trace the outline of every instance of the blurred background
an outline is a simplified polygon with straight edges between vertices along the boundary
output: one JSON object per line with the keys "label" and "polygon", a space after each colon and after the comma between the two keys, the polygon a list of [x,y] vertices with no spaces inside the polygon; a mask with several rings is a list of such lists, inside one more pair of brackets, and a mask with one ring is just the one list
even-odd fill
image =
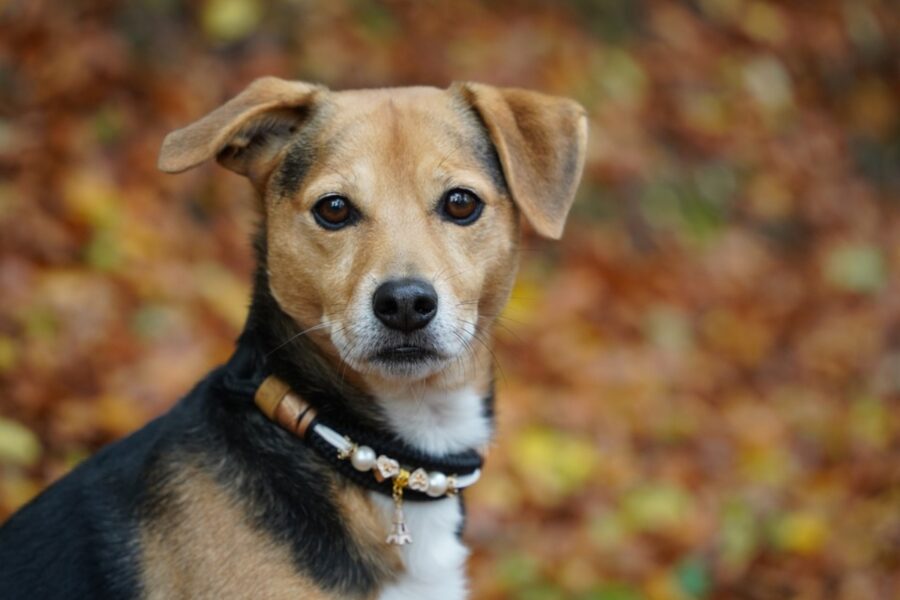
{"label": "blurred background", "polygon": [[550,244],[528,235],[518,287],[498,333],[499,433],[485,479],[468,493],[474,598],[641,600],[831,598],[857,600],[900,598],[900,6],[891,0],[706,0],[438,1],[176,0],[0,1],[0,520],[101,446],[160,414],[230,352],[246,313],[251,269],[252,191],[243,179],[212,164],[173,178],[154,170],[163,134],[206,113],[262,74],[317,81],[336,88],[417,84],[445,86],[457,78],[527,87],[576,98],[587,107],[591,124],[588,165],[564,241]]}

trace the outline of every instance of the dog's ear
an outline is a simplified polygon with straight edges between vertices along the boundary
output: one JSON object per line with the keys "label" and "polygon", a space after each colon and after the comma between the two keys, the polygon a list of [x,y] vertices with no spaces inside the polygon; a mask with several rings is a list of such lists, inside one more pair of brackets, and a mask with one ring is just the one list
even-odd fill
{"label": "dog's ear", "polygon": [[265,176],[273,165],[272,160],[284,144],[303,122],[316,95],[324,91],[324,87],[302,82],[288,81],[273,77],[264,77],[256,80],[238,95],[196,122],[168,134],[163,143],[158,160],[158,168],[164,172],[177,173],[190,169],[215,156],[220,164],[253,180]]}
{"label": "dog's ear", "polygon": [[511,197],[537,232],[546,237],[557,239],[561,237],[567,215],[572,204],[584,165],[587,137],[587,114],[581,105],[572,100],[514,88],[501,88],[470,82],[457,82],[451,89],[462,96],[466,103],[476,111],[484,125],[498,154]]}

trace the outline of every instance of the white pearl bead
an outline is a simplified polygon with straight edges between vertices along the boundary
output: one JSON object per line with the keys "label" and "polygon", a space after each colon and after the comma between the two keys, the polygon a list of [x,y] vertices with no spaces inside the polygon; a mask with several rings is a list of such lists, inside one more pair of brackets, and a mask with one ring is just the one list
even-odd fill
{"label": "white pearl bead", "polygon": [[432,497],[439,497],[445,494],[447,490],[447,477],[443,473],[435,471],[429,474],[429,480],[427,494]]}
{"label": "white pearl bead", "polygon": [[351,463],[356,470],[364,472],[370,470],[376,465],[376,455],[373,449],[367,446],[359,446],[353,453],[351,457]]}

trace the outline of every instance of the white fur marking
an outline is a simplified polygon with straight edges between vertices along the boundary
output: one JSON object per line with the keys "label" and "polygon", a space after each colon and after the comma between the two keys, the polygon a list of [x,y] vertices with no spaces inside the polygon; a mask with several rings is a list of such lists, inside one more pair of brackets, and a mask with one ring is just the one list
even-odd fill
{"label": "white fur marking", "polygon": [[[413,538],[413,543],[400,547],[403,561],[406,569],[400,580],[382,590],[378,600],[463,600],[466,596],[465,561],[469,552],[456,536],[456,532],[461,525],[462,517],[457,497],[431,502],[404,502],[404,511],[408,528]],[[392,518],[394,506],[391,499],[375,492],[369,494],[388,522]]]}
{"label": "white fur marking", "polygon": [[377,398],[379,405],[383,408],[391,429],[406,443],[428,454],[442,455],[482,447],[489,441],[491,434],[489,420],[484,416],[483,397],[473,388],[469,387],[454,391],[423,391],[420,395],[403,397],[384,395]]}

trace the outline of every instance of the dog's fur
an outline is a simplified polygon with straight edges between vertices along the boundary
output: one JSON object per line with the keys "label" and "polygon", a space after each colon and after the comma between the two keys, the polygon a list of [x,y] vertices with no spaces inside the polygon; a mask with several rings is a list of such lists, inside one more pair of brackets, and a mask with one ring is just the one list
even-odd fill
{"label": "dog's fur", "polygon": [[[398,547],[385,545],[392,505],[390,499],[348,482],[300,440],[266,419],[246,394],[234,392],[244,374],[277,373],[325,416],[392,435],[423,452],[439,456],[485,445],[492,430],[490,331],[510,292],[516,268],[520,212],[540,235],[559,238],[581,174],[586,144],[586,122],[582,108],[572,101],[526,91],[463,82],[448,89],[412,88],[333,92],[319,86],[264,77],[205,118],[166,137],[158,164],[163,171],[181,172],[214,157],[225,167],[247,176],[259,194],[262,223],[256,242],[259,265],[247,327],[229,364],[212,373],[167,414],[91,458],[22,509],[0,529],[0,598],[417,598],[448,599],[465,597],[461,499],[406,504],[413,545]],[[439,298],[436,317],[425,329],[404,335],[388,331],[372,315],[372,295],[381,282],[413,276],[431,282]],[[440,217],[439,200],[451,187],[471,190],[485,203],[480,219],[465,227]],[[361,217],[355,224],[333,232],[318,225],[310,210],[327,193],[348,197]],[[433,351],[415,360],[373,359],[384,347],[410,342]]]}

